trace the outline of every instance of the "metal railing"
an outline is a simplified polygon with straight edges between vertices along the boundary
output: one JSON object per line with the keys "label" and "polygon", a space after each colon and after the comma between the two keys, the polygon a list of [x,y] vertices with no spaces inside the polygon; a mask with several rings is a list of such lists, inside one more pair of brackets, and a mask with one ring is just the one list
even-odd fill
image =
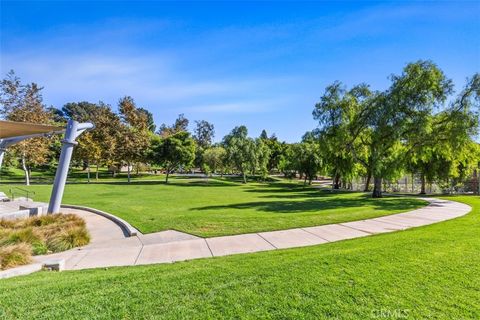
{"label": "metal railing", "polygon": [[10,188],[9,190],[11,197],[11,201],[15,200],[15,197],[22,196],[24,196],[27,200],[33,200],[33,197],[30,197],[35,195],[35,192],[30,190],[24,189],[17,187],[12,187],[14,188]]}

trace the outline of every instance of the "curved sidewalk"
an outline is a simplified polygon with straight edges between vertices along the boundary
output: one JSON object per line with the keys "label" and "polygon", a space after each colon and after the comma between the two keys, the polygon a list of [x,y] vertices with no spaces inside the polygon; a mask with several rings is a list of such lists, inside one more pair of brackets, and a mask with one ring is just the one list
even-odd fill
{"label": "curved sidewalk", "polygon": [[45,256],[36,257],[37,263],[53,259],[65,259],[65,270],[74,270],[90,268],[165,263],[194,259],[296,247],[308,246],[390,232],[436,223],[465,215],[472,210],[470,206],[453,201],[430,198],[421,198],[431,203],[426,207],[408,212],[364,220],[311,227],[210,238],[202,238],[172,230],[144,235],[140,233],[134,236],[126,237],[121,227],[114,222],[104,217],[91,212],[75,209],[64,209],[65,213],[74,213],[84,218],[93,240],[89,245],[64,252]]}

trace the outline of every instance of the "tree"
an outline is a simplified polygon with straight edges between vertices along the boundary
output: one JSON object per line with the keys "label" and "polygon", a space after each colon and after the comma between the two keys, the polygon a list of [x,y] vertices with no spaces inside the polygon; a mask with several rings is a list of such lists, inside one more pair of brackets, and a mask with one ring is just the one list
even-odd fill
{"label": "tree", "polygon": [[[91,122],[95,121],[98,105],[87,101],[77,102],[72,102],[66,103],[57,113],[57,115],[62,115],[65,120],[70,119],[80,122]],[[99,145],[92,138],[92,132],[87,132],[78,139],[79,145],[74,150],[74,158],[81,161],[83,165],[83,170],[87,170],[87,179],[90,183],[90,159],[98,157]]]}
{"label": "tree", "polygon": [[[91,158],[96,165],[96,178],[98,181],[99,175],[99,166],[102,164],[111,165],[117,158],[117,151],[121,142],[121,138],[122,130],[119,130],[122,126],[119,116],[113,112],[110,106],[100,102],[94,114],[94,118],[91,121],[95,124],[95,128],[89,132],[92,136],[91,141],[92,145],[82,141],[84,135],[80,136],[79,140],[79,145],[82,149],[84,145],[92,148]],[[99,150],[98,154],[95,150]],[[88,134],[85,138],[88,139]]]}
{"label": "tree", "polygon": [[74,158],[82,162],[87,172],[87,178],[90,182],[90,163],[96,164],[96,171],[95,178],[99,180],[99,169],[100,165],[111,165],[118,160],[119,153],[122,149],[120,145],[125,137],[123,136],[125,129],[119,116],[113,112],[110,106],[102,102],[94,103],[84,101],[79,103],[73,102],[67,103],[62,109],[62,114],[66,117],[81,122],[91,122],[95,125],[94,129],[84,133],[78,139],[78,145],[74,150]]}
{"label": "tree", "polygon": [[1,88],[0,101],[1,105],[0,114],[3,118],[7,117],[9,113],[13,110],[22,107],[23,101],[25,94],[25,86],[21,82],[20,78],[16,76],[13,70],[10,70],[7,74],[5,78],[1,82]]}
{"label": "tree", "polygon": [[376,96],[371,105],[372,109],[366,122],[372,133],[370,152],[372,156],[372,171],[374,178],[374,184],[373,197],[382,197],[382,180],[397,169],[401,159],[392,156],[396,154],[402,155],[410,153],[411,149],[398,152],[399,142],[410,137],[423,135],[429,127],[429,122],[433,108],[441,105],[452,91],[452,86],[451,82],[436,65],[429,61],[420,61],[406,65],[401,75],[392,76],[392,84],[388,90]]}
{"label": "tree", "polygon": [[118,146],[118,159],[125,162],[127,166],[128,183],[131,183],[131,165],[145,158],[145,152],[149,144],[150,139],[148,118],[144,111],[139,111],[136,107],[134,101],[131,97],[127,96],[119,100],[119,110],[122,121],[122,125],[119,129],[121,140]]}
{"label": "tree", "polygon": [[189,120],[183,115],[185,114],[179,114],[179,115],[172,126],[167,126],[166,124],[162,124],[159,129],[158,134],[163,137],[166,137],[170,135],[175,134],[179,132],[188,132],[188,130]]}
{"label": "tree", "polygon": [[409,136],[407,141],[412,152],[407,155],[408,168],[413,173],[419,173],[421,180],[421,195],[426,193],[426,184],[435,181],[446,181],[450,178],[455,178],[459,176],[459,167],[462,172],[473,172],[472,166],[478,153],[475,151],[473,137],[477,135],[480,83],[480,75],[476,74],[472,77],[459,95],[448,108],[428,118],[428,124],[425,129]]}
{"label": "tree", "polygon": [[279,163],[281,156],[284,152],[285,144],[280,143],[274,133],[269,138],[266,131],[262,129],[262,132],[259,138],[265,143],[269,150],[269,157],[267,165],[267,171],[270,172],[278,169]]}
{"label": "tree", "polygon": [[248,129],[244,126],[240,126],[234,128],[231,133],[224,137],[222,144],[226,150],[227,154],[227,158],[230,163],[241,173],[243,179],[243,183],[247,183],[247,179],[246,175],[249,170],[256,155],[255,152],[255,144],[254,140],[248,137]]}
{"label": "tree", "polygon": [[269,171],[268,167],[270,159],[271,151],[268,145],[264,139],[259,138],[255,140],[256,163],[255,166],[257,166],[260,174],[263,180],[265,180],[268,176]]}
{"label": "tree", "polygon": [[154,120],[153,115],[151,112],[144,108],[137,108],[138,112],[142,113],[146,116],[148,129],[150,132],[154,133],[156,129],[156,126]]}
{"label": "tree", "polygon": [[442,109],[447,98],[452,93],[452,83],[432,61],[419,61],[406,65],[401,74],[391,76],[391,86],[383,92],[370,92],[367,85],[359,85],[347,91],[338,81],[329,86],[314,110],[314,116],[319,122],[319,128],[312,134],[320,139],[327,166],[332,173],[337,185],[341,175],[343,182],[359,174],[367,176],[366,191],[372,176],[374,181],[373,197],[382,197],[382,181],[397,178],[407,169],[420,173],[424,192],[426,182],[448,176],[445,171],[453,171],[459,162],[453,155],[471,142],[472,133],[478,126],[478,114],[472,111],[478,104],[480,77],[476,75],[470,79],[466,87],[451,107],[436,113],[436,110]]}
{"label": "tree", "polygon": [[261,133],[259,138],[265,140],[269,139],[268,138],[268,135],[265,129],[263,129]]}
{"label": "tree", "polygon": [[205,150],[203,154],[203,163],[207,165],[211,172],[216,173],[219,171],[223,174],[226,160],[226,150],[222,147],[220,146],[216,146],[218,147],[212,147]]}
{"label": "tree", "polygon": [[280,157],[279,156],[278,168],[284,175],[287,178],[293,178],[296,176],[297,168],[297,163],[296,148],[296,144],[284,144],[283,151]]}
{"label": "tree", "polygon": [[[52,113],[48,111],[43,103],[41,91],[43,88],[34,83],[23,85],[20,80],[13,71],[10,71],[5,79],[1,83],[1,96],[0,101],[2,106],[1,113],[6,119],[12,121],[45,124],[53,124]],[[39,137],[22,141],[10,148],[16,156],[21,159],[21,164],[25,174],[25,184],[29,186],[31,168],[47,162],[50,151],[49,146],[49,139],[45,137]]]}
{"label": "tree", "polygon": [[[100,145],[94,140],[94,136],[95,136],[93,132],[88,131],[83,134],[82,139],[78,139],[78,144],[74,150],[74,157],[82,160],[85,168],[83,168],[87,170],[87,180],[89,184],[91,180],[91,173],[90,164],[93,159],[100,159],[102,151]],[[97,168],[97,180],[98,178],[98,166]]]}
{"label": "tree", "polygon": [[189,132],[181,131],[166,137],[154,136],[151,143],[149,158],[155,163],[161,165],[166,171],[166,182],[168,184],[169,174],[183,165],[187,167],[191,165],[195,156],[195,141],[191,138]]}
{"label": "tree", "polygon": [[193,137],[197,143],[198,146],[202,148],[206,148],[210,146],[212,143],[215,134],[214,125],[204,120],[200,120],[202,121],[195,121],[196,126],[194,130],[194,135]]}
{"label": "tree", "polygon": [[61,112],[66,119],[72,119],[79,122],[84,122],[91,121],[98,107],[97,104],[84,101],[82,101],[77,103],[75,102],[66,103],[62,108]]}
{"label": "tree", "polygon": [[362,112],[362,108],[366,100],[371,94],[367,85],[363,84],[358,85],[347,91],[341,82],[337,81],[327,87],[324,94],[316,105],[313,113],[314,119],[318,120],[319,124],[318,129],[313,132],[307,134],[319,141],[323,150],[325,164],[327,167],[333,179],[333,189],[340,189],[341,179],[345,182],[351,178],[355,169],[355,162],[361,159],[355,159],[356,151],[354,147],[357,147],[355,140],[357,128],[355,121],[356,117]]}
{"label": "tree", "polygon": [[193,137],[197,145],[195,161],[195,165],[204,168],[203,164],[205,164],[202,158],[205,150],[211,146],[215,133],[214,129],[214,125],[204,120],[199,121],[195,121],[196,127],[195,125],[194,133]]}
{"label": "tree", "polygon": [[295,159],[293,160],[297,169],[304,177],[304,184],[306,184],[307,180],[310,185],[317,174],[322,168],[323,162],[319,143],[315,141],[315,139],[307,139],[293,146],[293,152],[295,155]]}

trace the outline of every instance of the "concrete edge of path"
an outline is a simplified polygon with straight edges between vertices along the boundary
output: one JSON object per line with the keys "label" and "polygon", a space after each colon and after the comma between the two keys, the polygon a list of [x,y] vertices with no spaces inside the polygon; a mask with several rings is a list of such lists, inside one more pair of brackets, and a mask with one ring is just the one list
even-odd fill
{"label": "concrete edge of path", "polygon": [[61,205],[61,208],[65,208],[82,210],[94,213],[102,216],[114,222],[121,227],[126,236],[129,237],[140,235],[141,235],[141,232],[139,231],[127,222],[124,220],[114,215],[97,209],[84,206],[76,205],[72,205],[64,204],[66,205]]}
{"label": "concrete edge of path", "polygon": [[31,264],[25,265],[1,271],[0,272],[0,279],[4,279],[23,275],[26,275],[42,270],[44,264],[40,263],[33,263]]}

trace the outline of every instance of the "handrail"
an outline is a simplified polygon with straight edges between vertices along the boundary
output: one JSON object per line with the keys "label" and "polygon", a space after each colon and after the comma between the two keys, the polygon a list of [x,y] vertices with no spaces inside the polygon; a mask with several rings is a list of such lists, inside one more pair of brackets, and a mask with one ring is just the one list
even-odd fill
{"label": "handrail", "polygon": [[35,192],[30,190],[24,189],[17,187],[12,187],[14,188],[10,188],[9,191],[11,195],[11,199],[14,200],[15,200],[15,190],[13,189],[16,189],[26,195],[27,202],[30,198],[32,200],[34,199],[30,197],[30,195],[34,196],[35,194]]}

